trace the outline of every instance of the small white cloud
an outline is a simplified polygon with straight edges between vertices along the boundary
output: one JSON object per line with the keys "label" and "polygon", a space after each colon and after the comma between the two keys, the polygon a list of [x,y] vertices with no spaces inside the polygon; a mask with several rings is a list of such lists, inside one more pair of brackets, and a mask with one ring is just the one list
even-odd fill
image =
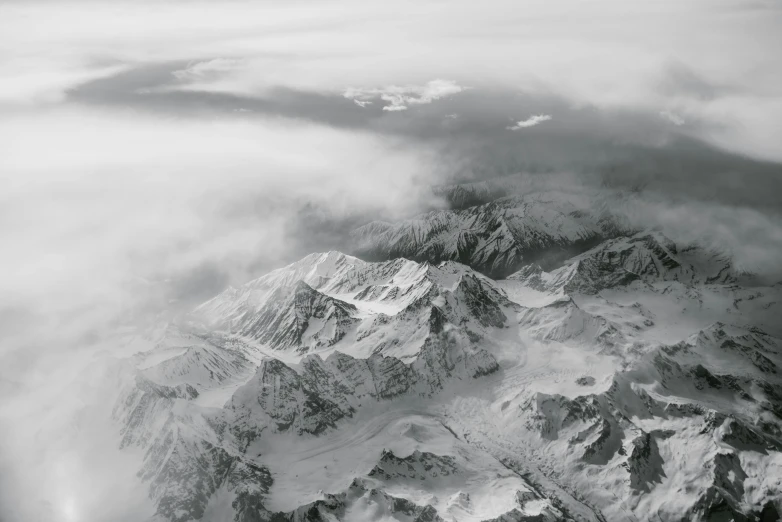
{"label": "small white cloud", "polygon": [[364,101],[356,99],[353,99],[354,103],[362,108],[372,104],[372,102],[370,101]]}
{"label": "small white cloud", "polygon": [[517,121],[515,125],[507,127],[508,130],[519,130],[523,128],[533,127],[541,123],[552,119],[553,118],[549,115],[540,114],[542,115],[533,115],[526,119],[527,120]]}
{"label": "small white cloud", "polygon": [[683,125],[687,122],[680,116],[676,114],[669,111],[662,111],[658,114],[663,118],[677,126]]}
{"label": "small white cloud", "polygon": [[374,100],[379,99],[387,103],[382,108],[386,111],[399,111],[406,110],[409,106],[427,104],[444,97],[461,92],[466,89],[452,81],[437,79],[420,86],[411,85],[405,86],[398,86],[392,85],[380,88],[366,89],[349,88],[343,93],[344,97],[351,99],[362,107]]}
{"label": "small white cloud", "polygon": [[394,112],[407,110],[407,106],[405,105],[399,105],[394,104],[390,105],[383,106],[383,110],[386,111]]}

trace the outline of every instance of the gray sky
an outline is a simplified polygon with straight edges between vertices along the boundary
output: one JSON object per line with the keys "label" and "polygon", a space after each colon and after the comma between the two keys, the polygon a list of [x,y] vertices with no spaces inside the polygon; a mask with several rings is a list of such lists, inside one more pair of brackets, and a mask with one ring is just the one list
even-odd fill
{"label": "gray sky", "polygon": [[[665,0],[641,3],[619,0],[394,2],[354,1],[106,1],[100,2],[13,0],[0,3],[0,240],[0,352],[5,390],[22,381],[41,390],[39,407],[83,370],[81,363],[61,356],[101,338],[117,323],[167,308],[184,309],[231,284],[238,284],[314,250],[342,249],[348,229],[371,219],[397,219],[443,205],[426,188],[433,184],[524,172],[544,176],[558,172],[585,186],[644,186],[649,194],[633,217],[688,239],[708,237],[753,269],[772,271],[781,255],[782,133],[782,4],[774,0]],[[47,388],[46,370],[68,362],[70,370]],[[61,473],[94,478],[101,472],[77,470],[66,460]],[[44,485],[70,501],[59,477]],[[41,476],[22,474],[12,480],[23,489]],[[25,455],[24,435],[3,453]],[[0,474],[22,463],[0,457]],[[24,434],[35,433],[39,426],[26,424]]]}

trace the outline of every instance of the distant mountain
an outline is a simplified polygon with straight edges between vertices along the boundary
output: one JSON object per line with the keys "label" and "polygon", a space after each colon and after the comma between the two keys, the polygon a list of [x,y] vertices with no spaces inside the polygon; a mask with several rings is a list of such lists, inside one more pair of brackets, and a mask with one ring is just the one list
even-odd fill
{"label": "distant mountain", "polygon": [[536,262],[544,266],[554,266],[568,258],[626,230],[626,226],[619,220],[612,216],[608,208],[591,209],[577,198],[568,199],[546,192],[523,196],[510,196],[461,210],[446,210],[434,211],[400,223],[372,222],[353,231],[354,250],[360,257],[376,260],[400,258],[437,263],[447,260],[458,261],[491,277],[505,277],[528,263]]}
{"label": "distant mountain", "polygon": [[752,275],[735,269],[728,256],[692,244],[681,250],[669,239],[657,232],[642,232],[634,235],[609,240],[567,261],[559,268],[549,273],[536,264],[530,264],[507,278],[522,281],[527,285],[540,291],[595,294],[604,289],[630,284],[634,281],[676,281],[688,284],[726,284],[752,281]]}

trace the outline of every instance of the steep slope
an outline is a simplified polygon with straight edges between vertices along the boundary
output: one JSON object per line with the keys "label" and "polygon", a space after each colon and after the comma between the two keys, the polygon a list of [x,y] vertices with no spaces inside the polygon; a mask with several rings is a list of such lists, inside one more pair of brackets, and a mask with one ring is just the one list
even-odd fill
{"label": "steep slope", "polygon": [[330,346],[339,341],[357,321],[352,317],[357,311],[355,306],[329,297],[313,289],[303,281],[299,281],[291,288],[283,287],[273,292],[258,310],[241,319],[236,328],[236,333],[268,345],[274,349],[284,349],[294,347],[317,348],[321,346]]}

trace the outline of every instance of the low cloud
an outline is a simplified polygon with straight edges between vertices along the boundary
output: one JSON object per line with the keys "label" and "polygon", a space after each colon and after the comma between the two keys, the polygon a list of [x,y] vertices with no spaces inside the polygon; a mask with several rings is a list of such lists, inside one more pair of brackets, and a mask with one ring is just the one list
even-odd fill
{"label": "low cloud", "polygon": [[518,121],[514,125],[506,127],[509,130],[518,130],[535,126],[552,119],[553,118],[549,115],[540,114],[542,115],[533,115],[525,120]]}

